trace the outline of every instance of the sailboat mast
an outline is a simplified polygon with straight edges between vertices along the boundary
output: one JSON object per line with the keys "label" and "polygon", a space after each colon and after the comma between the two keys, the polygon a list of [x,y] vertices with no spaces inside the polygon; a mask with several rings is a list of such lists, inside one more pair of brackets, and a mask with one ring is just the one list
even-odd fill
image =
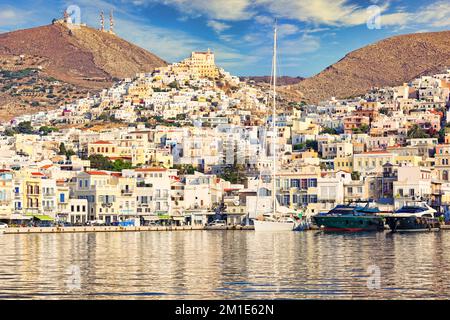
{"label": "sailboat mast", "polygon": [[273,57],[272,71],[273,79],[273,107],[272,114],[273,136],[273,182],[273,190],[272,194],[273,198],[273,209],[275,215],[276,209],[276,169],[277,171],[276,164],[277,160],[276,153],[277,127],[276,129],[276,85],[277,73],[276,75],[277,69],[277,24],[275,21],[274,34]]}

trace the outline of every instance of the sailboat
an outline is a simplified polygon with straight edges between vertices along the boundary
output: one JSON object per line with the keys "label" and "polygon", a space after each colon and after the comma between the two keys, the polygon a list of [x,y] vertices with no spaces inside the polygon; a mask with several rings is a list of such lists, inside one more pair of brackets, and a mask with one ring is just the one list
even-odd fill
{"label": "sailboat", "polygon": [[[274,33],[273,62],[272,66],[273,86],[273,108],[272,112],[273,140],[273,157],[272,180],[272,212],[268,215],[264,215],[260,218],[254,220],[254,227],[255,231],[292,231],[298,226],[292,215],[289,208],[283,207],[279,204],[276,198],[276,163],[277,165],[276,148],[277,133],[276,122],[276,78],[277,56],[277,28],[275,24]],[[259,187],[257,190],[257,199],[259,195]]]}

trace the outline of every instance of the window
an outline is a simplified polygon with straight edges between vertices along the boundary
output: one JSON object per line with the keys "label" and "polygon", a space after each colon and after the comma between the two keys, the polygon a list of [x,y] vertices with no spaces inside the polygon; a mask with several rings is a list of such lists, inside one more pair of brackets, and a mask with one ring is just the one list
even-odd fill
{"label": "window", "polygon": [[65,195],[66,194],[62,193],[60,195],[60,201],[61,203],[65,202]]}

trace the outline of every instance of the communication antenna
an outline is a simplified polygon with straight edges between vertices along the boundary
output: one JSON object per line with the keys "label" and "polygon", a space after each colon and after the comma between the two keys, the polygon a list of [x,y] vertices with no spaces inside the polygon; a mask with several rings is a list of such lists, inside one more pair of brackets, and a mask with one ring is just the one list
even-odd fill
{"label": "communication antenna", "polygon": [[101,11],[100,16],[101,25],[101,29],[99,30],[104,31],[104,13],[105,12]]}
{"label": "communication antenna", "polygon": [[110,33],[114,34],[114,22],[113,11],[111,8],[110,15]]}

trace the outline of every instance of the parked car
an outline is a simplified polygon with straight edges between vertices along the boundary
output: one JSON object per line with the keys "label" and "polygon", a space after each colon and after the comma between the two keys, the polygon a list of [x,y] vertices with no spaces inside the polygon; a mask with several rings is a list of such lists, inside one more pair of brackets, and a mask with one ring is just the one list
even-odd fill
{"label": "parked car", "polygon": [[8,225],[5,223],[0,222],[0,229],[3,229],[8,228]]}
{"label": "parked car", "polygon": [[53,227],[56,225],[51,221],[39,221],[41,222],[37,222],[36,225],[38,227]]}
{"label": "parked car", "polygon": [[106,224],[101,220],[91,220],[93,221],[88,221],[87,224],[89,226],[105,226]]}
{"label": "parked car", "polygon": [[210,230],[223,230],[227,229],[227,225],[225,220],[215,220],[209,223],[205,226],[205,229]]}
{"label": "parked car", "polygon": [[68,222],[59,222],[58,225],[60,227],[69,227],[73,226],[72,223]]}

